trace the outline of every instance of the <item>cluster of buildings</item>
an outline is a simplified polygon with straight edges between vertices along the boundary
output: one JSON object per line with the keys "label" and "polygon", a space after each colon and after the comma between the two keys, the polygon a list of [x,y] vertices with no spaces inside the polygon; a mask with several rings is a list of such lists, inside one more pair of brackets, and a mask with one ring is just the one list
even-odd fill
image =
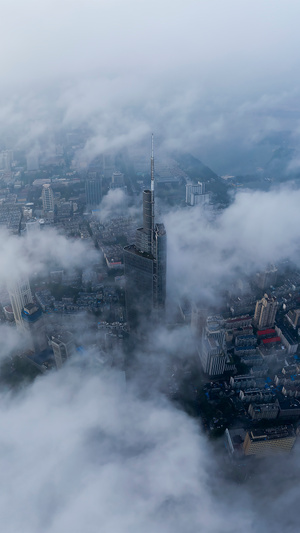
{"label": "cluster of buildings", "polygon": [[[167,277],[167,236],[164,224],[156,220],[155,200],[153,140],[152,138],[151,171],[150,187],[143,190],[142,224],[139,228],[132,218],[118,214],[108,221],[102,220],[99,205],[104,195],[110,190],[134,188],[129,179],[115,167],[112,158],[103,157],[80,173],[80,162],[73,160],[74,170],[68,169],[69,177],[38,177],[26,189],[17,183],[0,191],[0,224],[14,234],[33,234],[51,225],[68,237],[83,239],[92,247],[98,248],[102,253],[104,262],[84,271],[65,272],[58,267],[47,274],[49,280],[32,291],[28,279],[17,280],[8,287],[9,300],[3,306],[3,314],[6,320],[13,321],[24,336],[24,345],[33,363],[43,368],[44,361],[51,360],[58,369],[78,350],[71,328],[61,326],[60,315],[71,319],[84,312],[96,317],[95,351],[100,354],[114,354],[109,364],[117,364],[124,340],[130,329],[134,333],[151,319],[161,320],[165,309]],[[296,440],[297,423],[300,418],[300,356],[299,351],[300,301],[296,302],[295,295],[300,288],[300,276],[293,272],[280,286],[277,267],[269,265],[266,270],[257,274],[253,282],[257,292],[240,287],[240,293],[230,295],[226,313],[215,309],[210,313],[196,306],[192,307],[191,318],[201,375],[207,384],[205,395],[212,408],[225,399],[232,407],[233,416],[225,432],[227,448],[232,457],[262,456],[291,450]],[[187,206],[208,205],[211,199],[202,182],[185,184]],[[7,177],[14,173],[13,155],[3,151],[0,155],[0,174]],[[41,160],[29,158],[27,172],[35,173],[40,166]],[[75,136],[69,139],[69,153],[82,144],[82,137]],[[167,184],[170,178],[168,169],[160,169],[161,183]],[[182,305],[181,312],[185,319],[189,313]],[[178,171],[178,180],[188,180]],[[57,154],[57,160],[61,161],[62,155]],[[240,427],[236,427],[238,421],[242,421]]]}
{"label": "cluster of buildings", "polygon": [[[74,353],[75,348],[74,339],[71,333],[62,330],[57,335],[57,327],[49,334],[46,324],[46,319],[41,306],[37,303],[33,297],[28,279],[24,279],[9,284],[8,289],[11,304],[11,308],[17,328],[23,336],[24,342],[24,351],[27,360],[39,368],[43,372],[45,369],[44,361],[53,360],[57,368],[61,367],[63,362]],[[43,303],[42,297],[41,302]]]}
{"label": "cluster of buildings", "polygon": [[[223,401],[231,408],[230,423],[225,432],[226,447],[232,457],[239,460],[243,457],[252,456],[262,457],[280,452],[290,452],[296,440],[298,423],[300,419],[300,381],[299,328],[300,309],[295,307],[287,312],[284,308],[280,307],[277,298],[267,293],[257,300],[253,314],[247,314],[225,318],[221,315],[209,316],[201,309],[194,307],[191,322],[196,341],[198,354],[202,370],[207,379],[212,381],[205,388],[208,403],[216,408]],[[214,429],[214,423],[215,417],[210,428]],[[241,427],[235,427],[240,423]]]}
{"label": "cluster of buildings", "polygon": [[[23,356],[43,372],[53,366],[59,367],[78,350],[72,332],[72,324],[80,314],[87,313],[98,321],[97,345],[101,353],[115,352],[114,361],[120,353],[125,331],[136,326],[135,312],[147,317],[155,311],[163,312],[166,296],[166,232],[162,223],[156,223],[154,213],[154,160],[152,151],[151,164],[151,189],[143,192],[143,226],[139,229],[130,217],[118,216],[104,222],[96,213],[86,215],[80,208],[80,195],[64,198],[57,188],[63,186],[60,179],[36,178],[30,189],[32,196],[25,194],[19,206],[17,195],[5,197],[0,205],[0,222],[3,213],[3,223],[7,228],[12,224],[13,214],[17,216],[15,234],[33,236],[48,226],[53,226],[68,237],[85,239],[102,251],[104,262],[82,270],[65,271],[59,267],[44,273],[44,278],[35,283],[35,290],[31,289],[32,284],[26,276],[10,282],[6,293],[1,295],[2,317],[18,329],[24,340]],[[124,174],[109,167],[105,175],[97,171],[88,171],[85,183],[85,200],[87,208],[94,208],[101,201],[104,181],[112,189],[125,189]],[[70,327],[61,325],[66,322]]]}

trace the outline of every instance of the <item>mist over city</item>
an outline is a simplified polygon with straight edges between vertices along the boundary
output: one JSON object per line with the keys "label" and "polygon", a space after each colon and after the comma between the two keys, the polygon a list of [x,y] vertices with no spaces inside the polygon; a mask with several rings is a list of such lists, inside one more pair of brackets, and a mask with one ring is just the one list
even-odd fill
{"label": "mist over city", "polygon": [[185,533],[197,531],[205,533],[294,533],[298,531],[300,402],[300,165],[299,2],[291,1],[186,0],[142,2],[135,0],[44,0],[12,1],[1,10],[0,167],[0,495],[0,529],[8,533],[128,533]]}

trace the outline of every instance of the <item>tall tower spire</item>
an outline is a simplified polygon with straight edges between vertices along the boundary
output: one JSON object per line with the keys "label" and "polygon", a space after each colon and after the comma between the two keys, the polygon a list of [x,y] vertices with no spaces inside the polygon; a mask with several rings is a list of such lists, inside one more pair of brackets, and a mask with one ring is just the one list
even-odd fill
{"label": "tall tower spire", "polygon": [[151,190],[154,194],[154,149],[153,138],[153,134],[152,132],[151,141]]}

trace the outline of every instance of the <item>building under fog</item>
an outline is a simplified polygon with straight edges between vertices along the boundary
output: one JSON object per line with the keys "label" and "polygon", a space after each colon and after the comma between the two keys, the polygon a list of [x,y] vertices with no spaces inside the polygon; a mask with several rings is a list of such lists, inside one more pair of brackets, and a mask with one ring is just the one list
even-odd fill
{"label": "building under fog", "polygon": [[26,222],[26,231],[28,235],[31,234],[33,234],[40,230],[40,221],[36,218],[35,217],[28,219]]}
{"label": "building under fog", "polygon": [[48,346],[48,340],[46,335],[45,328],[43,313],[41,308],[32,302],[25,305],[23,309],[21,314],[24,328],[29,334],[33,351],[38,354],[45,350]]}
{"label": "building under fog", "polygon": [[278,272],[276,267],[272,264],[266,269],[262,272],[257,273],[256,276],[255,281],[257,286],[263,290],[266,290],[275,285],[277,280],[277,276]]}
{"label": "building under fog", "polygon": [[74,353],[75,349],[74,337],[70,332],[66,331],[62,331],[51,336],[51,345],[53,350],[55,362],[57,369],[61,368],[64,362]]}
{"label": "building under fog", "polygon": [[42,190],[42,196],[43,208],[44,212],[53,212],[54,210],[54,196],[51,184],[44,184]]}
{"label": "building under fog", "polygon": [[210,376],[222,375],[224,373],[228,359],[226,346],[224,322],[223,318],[219,316],[211,316],[206,318],[206,324],[201,333],[202,338],[198,347],[198,352],[200,360],[204,373]]}
{"label": "building under fog", "polygon": [[124,261],[126,285],[125,287],[127,319],[132,328],[136,326],[142,317],[149,316],[154,309],[164,309],[166,297],[166,271],[167,251],[166,232],[163,223],[155,223],[154,204],[154,168],[153,145],[153,136],[152,138],[151,175],[151,189],[143,191],[143,227],[137,229],[136,234],[135,243],[124,248]]}
{"label": "building under fog", "polygon": [[24,325],[23,321],[22,312],[23,309],[27,304],[32,303],[32,295],[30,287],[28,278],[17,281],[8,285],[8,291],[15,321],[16,324],[19,328],[24,329]]}
{"label": "building under fog", "polygon": [[102,178],[99,176],[93,177],[87,176],[85,184],[86,199],[86,203],[88,207],[92,208],[93,207],[97,207],[101,203],[102,197]]}

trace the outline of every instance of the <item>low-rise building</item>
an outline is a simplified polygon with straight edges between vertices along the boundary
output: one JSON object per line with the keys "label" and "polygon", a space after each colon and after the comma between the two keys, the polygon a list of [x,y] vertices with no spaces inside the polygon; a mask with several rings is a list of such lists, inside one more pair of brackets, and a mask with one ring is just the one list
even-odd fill
{"label": "low-rise building", "polygon": [[280,328],[279,325],[275,328],[277,333],[286,349],[288,354],[295,354],[297,351],[299,343],[298,342],[298,336],[293,330],[288,328],[284,325],[280,323]]}
{"label": "low-rise building", "polygon": [[243,445],[244,455],[254,455],[258,457],[263,457],[281,453],[289,453],[292,449],[296,440],[296,435],[293,426],[289,425],[277,427],[276,428],[256,429],[247,432]]}
{"label": "low-rise building", "polygon": [[253,420],[260,420],[264,419],[268,420],[277,418],[279,411],[279,406],[277,402],[273,402],[275,403],[252,403],[249,405],[248,412]]}

